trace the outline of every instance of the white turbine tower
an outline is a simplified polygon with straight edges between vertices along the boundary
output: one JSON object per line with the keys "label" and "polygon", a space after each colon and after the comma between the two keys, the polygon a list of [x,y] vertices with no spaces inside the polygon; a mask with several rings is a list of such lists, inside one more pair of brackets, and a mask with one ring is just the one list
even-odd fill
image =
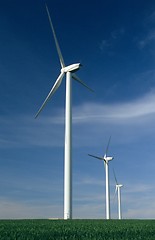
{"label": "white turbine tower", "polygon": [[116,184],[115,192],[115,196],[117,192],[118,204],[118,219],[120,219],[121,221],[122,217],[121,202],[121,187],[123,187],[123,185],[118,183],[115,173],[114,171],[114,176]]}
{"label": "white turbine tower", "polygon": [[61,84],[63,78],[66,73],[66,99],[65,120],[65,138],[64,169],[64,219],[72,219],[72,78],[80,83],[87,88],[92,91],[89,87],[78,78],[74,73],[76,71],[80,68],[81,64],[79,63],[72,64],[67,66],[65,65],[59,45],[57,39],[51,19],[47,5],[46,4],[46,9],[50,24],[54,38],[55,43],[60,62],[61,66],[61,72],[45,100],[36,115],[35,118],[38,116],[49,100],[56,91]]}
{"label": "white turbine tower", "polygon": [[113,157],[107,156],[108,152],[109,145],[110,143],[111,138],[110,136],[108,143],[105,154],[103,157],[93,156],[95,155],[87,154],[90,156],[98,159],[104,161],[105,170],[106,178],[106,219],[110,219],[110,196],[109,181],[109,161],[113,160]]}

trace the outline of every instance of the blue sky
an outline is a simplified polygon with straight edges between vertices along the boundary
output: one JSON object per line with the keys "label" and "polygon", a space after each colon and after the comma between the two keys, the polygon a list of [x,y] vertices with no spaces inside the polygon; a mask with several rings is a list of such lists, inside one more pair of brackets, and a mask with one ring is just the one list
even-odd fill
{"label": "blue sky", "polygon": [[[68,0],[64,1],[60,0],[54,1],[46,0],[50,12],[62,53],[66,64],[81,62],[82,67],[76,74],[96,92],[92,93],[77,83],[73,81],[73,218],[105,218],[105,173],[103,163],[88,156],[88,153],[100,156],[104,155],[109,136],[112,136],[109,152],[115,158],[110,164],[111,218],[117,218],[117,202],[113,200],[115,185],[112,168],[114,168],[119,182],[123,184],[122,193],[122,204],[123,218],[155,218],[155,180],[154,176],[155,164],[154,154],[155,134],[155,1],[113,1],[99,1],[93,2],[80,0],[75,2]],[[64,124],[65,92],[65,79],[60,87],[39,117],[34,119],[35,114],[45,98],[60,72],[60,65],[48,19],[45,7],[45,2],[41,0],[33,1],[6,0],[0,3],[0,67],[1,77],[0,102],[0,219],[9,218],[34,218],[63,217],[63,188]]]}

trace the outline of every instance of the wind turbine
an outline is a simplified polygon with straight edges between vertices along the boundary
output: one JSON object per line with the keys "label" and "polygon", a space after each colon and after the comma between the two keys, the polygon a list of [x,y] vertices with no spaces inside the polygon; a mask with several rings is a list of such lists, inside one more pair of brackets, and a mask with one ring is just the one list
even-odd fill
{"label": "wind turbine", "polygon": [[72,217],[72,78],[78,82],[80,83],[91,91],[94,91],[91,89],[76,76],[74,72],[76,72],[81,67],[81,63],[77,63],[66,66],[61,52],[55,32],[47,5],[46,4],[46,9],[51,29],[53,34],[56,47],[60,62],[61,68],[60,74],[57,79],[42,105],[41,106],[36,115],[35,118],[37,118],[40,113],[61,84],[64,76],[66,73],[66,99],[65,120],[65,135],[64,166],[64,219],[71,219]]}
{"label": "wind turbine", "polygon": [[90,156],[98,159],[104,161],[105,170],[106,178],[106,219],[110,219],[110,197],[109,182],[109,161],[113,160],[114,157],[108,156],[107,157],[109,145],[110,143],[111,137],[110,137],[108,142],[105,154],[103,157],[93,156],[95,155],[87,154]]}
{"label": "wind turbine", "polygon": [[123,187],[123,185],[118,183],[114,170],[113,169],[115,181],[116,183],[115,194],[115,196],[117,192],[118,202],[118,219],[122,219],[121,203],[121,187]]}

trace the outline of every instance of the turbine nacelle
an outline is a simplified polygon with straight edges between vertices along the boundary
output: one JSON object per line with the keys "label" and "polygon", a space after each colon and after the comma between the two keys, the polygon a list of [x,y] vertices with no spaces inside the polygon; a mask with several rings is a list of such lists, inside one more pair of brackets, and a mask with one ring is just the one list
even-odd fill
{"label": "turbine nacelle", "polygon": [[104,159],[105,163],[106,162],[110,161],[114,159],[114,157],[109,157],[111,156],[107,157],[105,154]]}
{"label": "turbine nacelle", "polygon": [[65,73],[70,72],[76,72],[82,65],[79,63],[75,63],[77,64],[72,64],[68,66],[62,68],[61,71],[61,72]]}
{"label": "turbine nacelle", "polygon": [[116,184],[116,188],[120,188],[124,186],[121,184]]}

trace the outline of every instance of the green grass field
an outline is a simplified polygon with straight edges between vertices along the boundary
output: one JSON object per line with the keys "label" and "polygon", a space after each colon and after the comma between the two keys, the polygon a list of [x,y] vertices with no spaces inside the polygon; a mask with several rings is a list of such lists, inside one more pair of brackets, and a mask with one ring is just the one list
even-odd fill
{"label": "green grass field", "polygon": [[107,220],[66,220],[68,221],[60,220],[0,220],[0,240],[48,240],[65,240],[63,239],[72,240],[102,240],[121,240],[119,239],[128,240],[136,240],[140,239],[147,240],[155,240],[155,220]]}

